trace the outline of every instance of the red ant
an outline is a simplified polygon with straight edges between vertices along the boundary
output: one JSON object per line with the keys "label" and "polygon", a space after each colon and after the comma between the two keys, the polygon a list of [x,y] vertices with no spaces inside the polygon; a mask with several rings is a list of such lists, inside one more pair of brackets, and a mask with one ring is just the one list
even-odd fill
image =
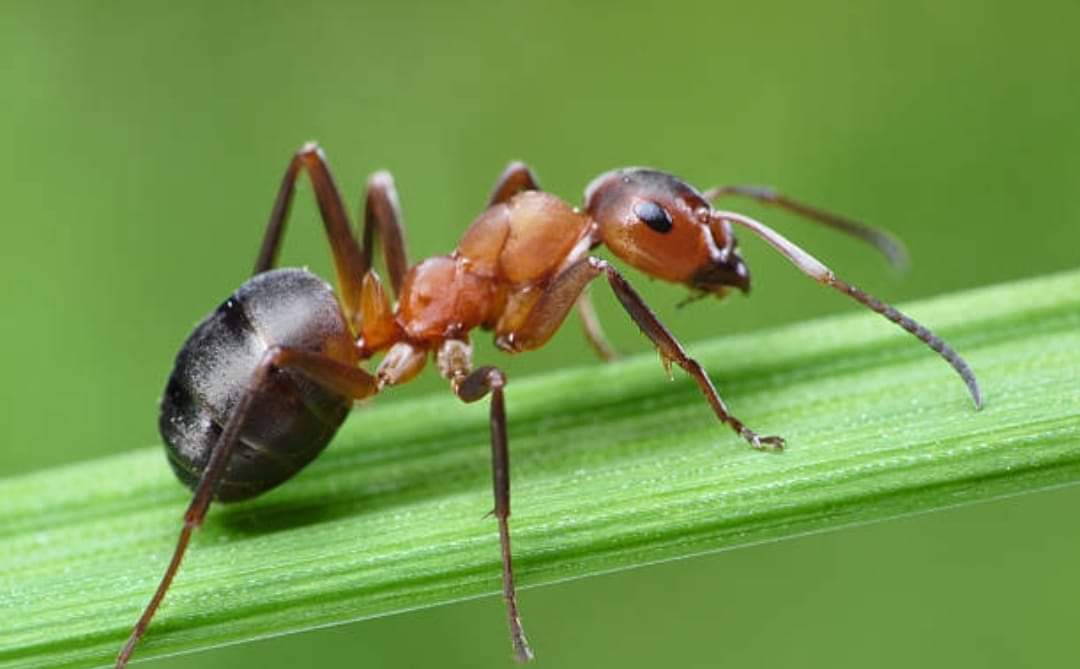
{"label": "red ant", "polygon": [[[785,442],[779,436],[760,436],[729,412],[701,365],[690,357],[615,267],[589,253],[602,244],[625,262],[654,277],[686,285],[698,294],[722,297],[732,288],[748,292],[751,276],[739,252],[731,225],[743,226],[769,243],[808,276],[845,294],[909,331],[948,361],[965,382],[978,409],[983,400],[969,365],[937,336],[897,310],[836,277],[825,265],[763,224],[740,214],[713,209],[709,201],[728,195],[742,195],[785,208],[870,242],[897,264],[903,260],[903,249],[887,234],[755,187],[721,187],[702,193],[671,175],[639,167],[603,173],[588,186],[581,211],[542,190],[526,165],[513,162],[499,178],[486,210],[470,225],[454,252],[408,267],[397,195],[391,175],[379,171],[368,182],[361,244],[355,239],[341,198],[320,148],[308,143],[289,162],[251,278],[196,327],[179,352],[161,404],[160,425],[170,463],[180,480],[194,490],[173,557],[154,595],[118,657],[116,667],[125,666],[175,576],[194,528],[202,523],[212,499],[228,502],[255,497],[293,476],[320,453],[341,425],[353,402],[415,378],[433,352],[438,369],[462,402],[473,402],[489,395],[495,509],[501,544],[503,588],[516,660],[533,658],[518,616],[511,560],[509,463],[504,398],[505,375],[496,367],[473,368],[469,332],[477,327],[494,331],[497,347],[511,354],[543,347],[577,304],[590,343],[604,358],[612,357],[586,295],[587,284],[602,274],[631,318],[657,348],[665,367],[675,362],[695,380],[717,417],[757,449],[781,450]],[[308,171],[329,240],[338,279],[340,300],[329,285],[304,269],[273,269],[300,170]],[[373,237],[380,238],[397,306],[393,307],[372,265]],[[378,353],[385,354],[373,375],[360,366]]]}

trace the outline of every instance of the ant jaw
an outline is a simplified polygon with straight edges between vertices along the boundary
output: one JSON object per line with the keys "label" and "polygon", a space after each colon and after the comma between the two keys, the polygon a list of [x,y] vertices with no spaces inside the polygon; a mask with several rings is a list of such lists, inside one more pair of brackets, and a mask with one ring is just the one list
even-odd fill
{"label": "ant jaw", "polygon": [[749,270],[746,264],[736,251],[730,251],[721,258],[716,258],[712,260],[703,268],[694,273],[687,282],[693,289],[715,294],[719,297],[723,297],[727,293],[729,288],[735,287],[745,294],[749,294],[751,285],[751,279]]}

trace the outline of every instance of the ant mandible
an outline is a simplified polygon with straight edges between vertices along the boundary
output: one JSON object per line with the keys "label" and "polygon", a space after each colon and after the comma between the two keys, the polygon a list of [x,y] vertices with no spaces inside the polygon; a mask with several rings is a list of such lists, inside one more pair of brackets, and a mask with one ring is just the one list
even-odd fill
{"label": "ant mandible", "polygon": [[[688,286],[698,294],[722,297],[732,288],[748,292],[751,276],[739,252],[731,225],[741,225],[766,241],[810,277],[847,295],[899,325],[940,354],[962,376],[978,409],[983,401],[975,376],[963,359],[933,333],[890,306],[838,278],[829,268],[770,228],[744,215],[712,208],[711,200],[738,194],[778,206],[868,241],[895,263],[903,262],[903,249],[889,234],[804,205],[765,189],[743,186],[719,187],[702,193],[669,174],[642,168],[619,169],[597,177],[586,189],[583,211],[540,189],[533,173],[522,163],[512,163],[498,180],[486,210],[468,228],[455,251],[408,267],[398,197],[390,174],[378,171],[368,182],[361,243],[355,239],[342,200],[320,148],[308,143],[291,159],[276,199],[252,277],[198,326],[180,350],[161,405],[159,424],[173,471],[194,493],[173,555],[160,584],[117,659],[117,668],[126,664],[176,574],[194,528],[202,523],[212,499],[228,502],[252,498],[284,482],[313,460],[330,441],[354,402],[415,378],[433,352],[438,369],[462,402],[476,402],[489,394],[494,497],[501,549],[503,590],[516,660],[533,658],[517,612],[509,534],[510,484],[504,397],[505,376],[497,367],[473,367],[469,332],[477,327],[494,331],[496,346],[511,354],[543,347],[576,304],[589,342],[605,359],[612,356],[588,301],[587,286],[602,274],[628,314],[658,350],[665,367],[675,362],[693,378],[718,418],[758,450],[782,450],[781,437],[758,435],[730,412],[699,362],[690,357],[616,268],[589,252],[603,244],[625,262],[653,277]],[[310,176],[332,251],[340,293],[304,269],[273,269],[300,171]],[[372,266],[374,235],[380,236],[396,308]],[[379,353],[385,354],[373,375],[359,366]]]}

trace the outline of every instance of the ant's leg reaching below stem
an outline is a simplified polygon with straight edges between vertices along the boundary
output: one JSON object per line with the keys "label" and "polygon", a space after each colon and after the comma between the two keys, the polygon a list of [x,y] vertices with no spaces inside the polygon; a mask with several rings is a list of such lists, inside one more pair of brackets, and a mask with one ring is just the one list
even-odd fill
{"label": "ant's leg reaching below stem", "polygon": [[517,607],[508,519],[510,515],[510,477],[508,443],[503,389],[506,383],[506,376],[496,367],[483,367],[471,370],[471,347],[465,341],[449,340],[442,344],[437,355],[440,372],[450,380],[453,391],[462,401],[469,403],[477,401],[490,394],[490,424],[494,507],[493,514],[498,522],[502,562],[503,594],[506,604],[511,639],[516,661],[524,663],[533,660],[533,653],[525,636]]}

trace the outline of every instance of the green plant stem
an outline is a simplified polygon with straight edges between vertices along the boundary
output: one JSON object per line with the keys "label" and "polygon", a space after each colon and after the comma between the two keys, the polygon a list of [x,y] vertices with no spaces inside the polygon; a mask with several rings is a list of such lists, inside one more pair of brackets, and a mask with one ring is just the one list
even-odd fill
{"label": "green plant stem", "polygon": [[[909,313],[935,329],[969,360],[983,384],[987,408],[975,413],[963,385],[940,359],[874,314],[857,313],[691,346],[737,415],[760,432],[788,437],[788,450],[779,456],[754,452],[715,419],[691,382],[680,374],[668,384],[653,355],[511,381],[507,393],[512,459],[514,549],[526,625],[530,586],[1066,484],[1080,481],[1080,271],[908,304]],[[487,403],[462,407],[448,394],[404,402],[379,402],[354,413],[326,453],[289,484],[248,504],[214,506],[136,658],[157,657],[500,592],[496,523],[483,515],[491,508]],[[173,479],[160,447],[0,481],[0,667],[93,666],[111,662],[160,577],[174,544],[188,495]]]}

